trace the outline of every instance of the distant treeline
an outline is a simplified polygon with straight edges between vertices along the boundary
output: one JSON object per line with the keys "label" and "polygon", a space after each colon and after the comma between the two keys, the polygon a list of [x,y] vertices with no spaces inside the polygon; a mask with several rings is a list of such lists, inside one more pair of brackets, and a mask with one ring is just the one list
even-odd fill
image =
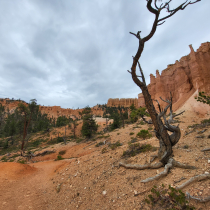
{"label": "distant treeline", "polygon": [[[41,131],[46,130],[52,127],[58,127],[66,125],[70,123],[70,122],[74,120],[72,118],[68,118],[65,116],[60,116],[56,119],[52,117],[51,118],[46,114],[42,114],[40,110],[39,109],[39,105],[37,105],[35,100],[35,105],[36,109],[34,109],[32,113],[21,101],[19,106],[15,109],[13,113],[12,113],[3,106],[0,103],[0,138],[5,137],[7,137],[17,135],[22,135],[24,127],[24,123],[28,123],[27,132],[28,133],[35,133]],[[23,111],[23,110],[20,109],[20,106],[25,106],[25,115]],[[30,107],[30,102],[29,105]]]}

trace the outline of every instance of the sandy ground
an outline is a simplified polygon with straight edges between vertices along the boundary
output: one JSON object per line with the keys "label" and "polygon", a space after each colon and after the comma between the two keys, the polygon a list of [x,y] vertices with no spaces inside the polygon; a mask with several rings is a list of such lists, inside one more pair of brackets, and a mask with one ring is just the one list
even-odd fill
{"label": "sandy ground", "polygon": [[[207,127],[207,131],[203,133],[204,138],[196,138],[201,128],[185,136],[184,133],[191,131],[187,126],[200,122],[203,118],[201,117],[210,118],[190,109],[186,103],[184,108],[189,110],[179,117],[181,122],[180,127],[182,131],[182,136],[180,140],[174,148],[174,158],[178,161],[196,166],[198,169],[194,170],[173,168],[167,176],[156,181],[145,183],[139,182],[143,179],[155,175],[163,170],[163,168],[158,169],[136,170],[117,167],[123,153],[128,147],[128,142],[142,129],[147,129],[149,125],[132,124],[104,135],[110,135],[105,143],[120,141],[123,145],[112,151],[107,144],[97,147],[94,146],[105,139],[98,139],[94,142],[89,142],[76,144],[71,142],[66,145],[58,144],[45,149],[49,150],[53,149],[57,151],[55,153],[41,157],[34,158],[26,164],[14,163],[0,163],[0,209],[9,210],[49,210],[70,210],[79,209],[83,210],[108,209],[129,209],[135,210],[142,208],[142,201],[149,192],[153,185],[170,184],[176,186],[181,184],[191,177],[206,172],[210,172],[210,165],[207,160],[210,160],[210,152],[201,152],[202,149],[210,147],[210,127]],[[193,183],[183,189],[184,192],[188,191],[191,195],[200,196],[210,196],[210,180],[206,180]],[[134,157],[122,160],[128,163],[135,163],[144,164],[150,160],[150,156],[156,154],[157,151],[138,154]],[[159,144],[153,132],[153,137],[146,140],[138,139],[138,143],[149,143],[157,147]],[[210,209],[210,203],[200,204],[193,202],[192,204],[201,210]],[[63,156],[64,160],[56,161],[55,160],[60,150],[67,150]],[[102,148],[107,148],[107,152],[102,154]],[[185,180],[174,183],[184,176]],[[135,192],[142,193],[135,197]],[[131,132],[135,134],[130,135]]]}

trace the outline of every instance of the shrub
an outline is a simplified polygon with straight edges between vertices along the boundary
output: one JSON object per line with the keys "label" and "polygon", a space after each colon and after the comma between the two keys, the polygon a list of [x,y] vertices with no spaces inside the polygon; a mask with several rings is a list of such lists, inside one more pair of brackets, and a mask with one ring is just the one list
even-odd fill
{"label": "shrub", "polygon": [[113,116],[113,123],[110,125],[110,129],[113,130],[119,128],[120,128],[121,124],[121,122],[120,115],[117,113],[116,112]]}
{"label": "shrub", "polygon": [[25,160],[21,159],[17,161],[18,163],[25,164],[27,162]]}
{"label": "shrub", "polygon": [[85,139],[80,138],[76,140],[76,143],[79,143],[83,141]]}
{"label": "shrub", "polygon": [[132,110],[132,112],[130,114],[130,120],[133,124],[134,123],[138,120],[138,114],[136,109]]}
{"label": "shrub", "polygon": [[131,142],[130,140],[129,144],[137,142],[139,140],[136,138],[132,137]]}
{"label": "shrub", "polygon": [[140,153],[145,152],[152,150],[156,150],[156,148],[149,144],[144,144],[140,145],[139,143],[133,143],[135,144],[130,144],[129,147],[129,149],[123,152],[122,158],[123,157],[132,157]]}
{"label": "shrub", "polygon": [[99,138],[107,138],[111,136],[109,135],[105,136],[103,135],[101,136],[96,137]]}
{"label": "shrub", "polygon": [[137,137],[144,138],[142,139],[150,138],[152,136],[149,132],[148,130],[143,130],[145,129],[141,130],[141,131],[137,133]]}
{"label": "shrub", "polygon": [[64,141],[62,137],[57,137],[57,143],[59,143]]}
{"label": "shrub", "polygon": [[2,163],[3,162],[7,162],[8,160],[6,156],[5,156],[1,158]]}
{"label": "shrub", "polygon": [[59,155],[64,155],[66,152],[66,150],[61,150],[59,153]]}
{"label": "shrub", "polygon": [[9,146],[8,141],[7,139],[3,145],[3,149],[7,149]]}
{"label": "shrub", "polygon": [[107,148],[104,147],[101,152],[102,154],[107,152]]}
{"label": "shrub", "polygon": [[205,119],[201,121],[201,124],[206,124],[210,123],[210,119]]}
{"label": "shrub", "polygon": [[81,132],[82,132],[82,135],[88,138],[92,137],[93,134],[95,134],[98,128],[98,124],[97,126],[95,119],[94,121],[93,116],[92,114],[86,114],[83,118],[83,124]]}
{"label": "shrub", "polygon": [[63,156],[59,155],[58,155],[56,160],[55,158],[55,161],[59,160],[63,160],[64,158],[61,157]]}
{"label": "shrub", "polygon": [[153,206],[150,208],[155,209],[175,209],[173,210],[178,209],[183,210],[181,209],[192,210],[196,208],[187,204],[189,203],[186,199],[185,195],[181,190],[177,190],[169,185],[169,187],[167,190],[163,184],[159,187],[154,186],[151,190],[152,194],[149,194],[148,197],[144,201],[146,205]]}
{"label": "shrub", "polygon": [[145,122],[141,120],[139,124],[142,125],[146,124],[145,123]]}
{"label": "shrub", "polygon": [[59,116],[57,119],[56,123],[56,127],[59,127],[67,125],[69,123],[70,119],[66,118],[66,116]]}
{"label": "shrub", "polygon": [[41,139],[38,140],[36,140],[31,143],[32,146],[34,147],[38,147],[39,146],[41,142],[40,143]]}
{"label": "shrub", "polygon": [[109,145],[109,147],[113,150],[120,146],[122,146],[122,143],[121,143],[118,141],[114,143]]}
{"label": "shrub", "polygon": [[184,149],[188,149],[190,147],[188,145],[184,145],[183,147]]}
{"label": "shrub", "polygon": [[135,132],[130,132],[129,136],[130,135],[133,135],[134,133]]}

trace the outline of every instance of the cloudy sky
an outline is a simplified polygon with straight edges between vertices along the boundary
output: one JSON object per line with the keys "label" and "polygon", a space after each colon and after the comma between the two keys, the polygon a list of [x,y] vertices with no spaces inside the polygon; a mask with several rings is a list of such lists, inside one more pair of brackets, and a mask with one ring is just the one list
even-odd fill
{"label": "cloudy sky", "polygon": [[[128,32],[142,31],[141,36],[146,36],[150,30],[155,16],[146,9],[146,0],[20,0],[0,0],[0,98],[10,98],[21,99],[27,102],[31,99],[37,98],[38,104],[49,106],[57,105],[66,108],[75,108],[107,103],[108,98],[135,98],[141,91],[132,81],[131,75],[126,71],[131,68],[132,58],[136,52],[138,45],[138,40]],[[210,5],[210,0],[202,0],[202,1],[189,6],[166,21],[163,25],[159,26],[153,38],[145,44],[145,48],[140,61],[148,84],[150,72],[154,74],[157,68],[161,71],[174,62],[190,52],[188,45],[192,44],[195,50],[204,42],[210,41],[210,15],[209,11]],[[171,8],[180,4],[184,0],[173,0]]]}

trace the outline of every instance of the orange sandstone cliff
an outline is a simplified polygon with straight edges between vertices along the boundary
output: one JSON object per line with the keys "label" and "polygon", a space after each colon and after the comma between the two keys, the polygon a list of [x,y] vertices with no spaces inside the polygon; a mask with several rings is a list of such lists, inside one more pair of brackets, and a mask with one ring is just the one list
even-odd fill
{"label": "orange sandstone cliff", "polygon": [[108,99],[107,106],[110,107],[114,106],[117,107],[119,106],[130,107],[133,103],[136,108],[138,105],[138,99],[136,98],[125,98],[127,99],[123,98],[119,99],[120,98],[110,99],[112,98]]}
{"label": "orange sandstone cliff", "polygon": [[[179,61],[177,60],[174,64],[170,64],[160,75],[158,69],[156,72],[156,77],[151,74],[150,77],[150,84],[148,85],[148,89],[151,95],[152,99],[157,99],[164,107],[165,103],[160,100],[160,96],[164,99],[168,98],[171,91],[173,98],[173,102],[174,110],[178,109],[178,108],[184,104],[184,103],[196,90],[201,91],[208,93],[210,92],[210,42],[205,42],[207,43],[202,43],[198,50],[195,52],[192,46],[193,45],[189,45],[191,51],[189,55],[182,57]],[[142,93],[138,94],[138,106],[145,106],[144,99]]]}
{"label": "orange sandstone cliff", "polygon": [[[48,117],[52,117],[56,119],[60,116],[64,116],[68,117],[75,118],[75,117],[80,118],[79,112],[81,112],[85,109],[72,109],[68,108],[66,109],[62,108],[59,106],[39,106],[40,111],[48,115]],[[7,109],[11,112],[13,112],[21,101],[23,103],[27,106],[27,103],[23,101],[19,100],[12,100],[8,98],[4,99],[0,99],[0,104],[1,104]],[[98,115],[103,116],[103,110],[100,108],[96,107],[92,107],[91,109],[93,114],[97,116]]]}

